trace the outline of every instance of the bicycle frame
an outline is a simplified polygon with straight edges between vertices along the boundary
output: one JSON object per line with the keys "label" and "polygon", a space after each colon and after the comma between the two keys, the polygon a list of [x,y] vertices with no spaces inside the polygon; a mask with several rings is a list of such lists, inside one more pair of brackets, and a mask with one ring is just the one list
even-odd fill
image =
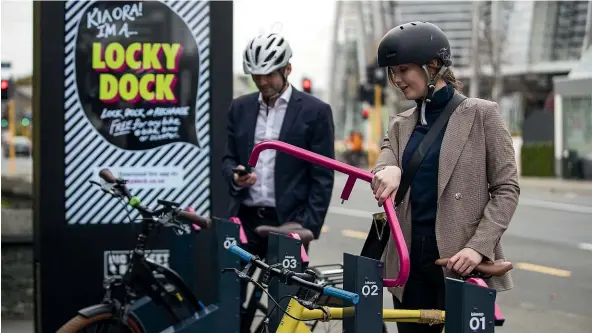
{"label": "bicycle frame", "polygon": [[[311,330],[306,326],[305,321],[314,320],[326,321],[329,320],[340,320],[344,318],[353,316],[354,308],[350,307],[341,308],[325,307],[325,311],[329,313],[328,318],[322,310],[308,310],[294,299],[291,299],[276,333],[311,333]],[[426,311],[430,311],[433,318],[434,322],[440,324],[445,322],[445,311],[436,310],[411,310],[389,309],[382,309],[383,321],[388,322],[403,322],[416,323],[424,321]],[[300,320],[292,319],[291,316]]]}
{"label": "bicycle frame", "polygon": [[[144,219],[142,229],[137,238],[137,242],[130,259],[130,266],[122,278],[124,286],[128,287],[135,293],[142,295],[149,296],[155,304],[163,307],[170,318],[175,321],[179,321],[196,312],[202,309],[203,307],[190,289],[179,275],[171,269],[148,260],[144,256],[144,250],[150,235],[155,228],[151,217],[148,221],[148,215]],[[169,282],[177,288],[174,298],[170,297],[170,293],[156,276],[153,272],[160,274]],[[187,307],[188,314],[180,314],[176,309],[182,305]],[[126,297],[130,296],[126,289]],[[123,305],[129,299],[125,299]],[[106,297],[108,301],[110,297]]]}
{"label": "bicycle frame", "polygon": [[[344,188],[340,196],[343,201],[348,200],[356,180],[360,179],[368,182],[372,182],[373,174],[369,172],[349,165],[344,163],[277,140],[268,140],[255,145],[248,162],[249,166],[254,167],[256,166],[260,153],[264,150],[271,149],[279,151],[303,160],[349,175]],[[384,287],[400,287],[404,286],[408,279],[410,271],[410,262],[409,253],[396,215],[393,201],[389,197],[384,203],[384,208],[391,231],[399,256],[399,273],[396,279],[383,279]]]}

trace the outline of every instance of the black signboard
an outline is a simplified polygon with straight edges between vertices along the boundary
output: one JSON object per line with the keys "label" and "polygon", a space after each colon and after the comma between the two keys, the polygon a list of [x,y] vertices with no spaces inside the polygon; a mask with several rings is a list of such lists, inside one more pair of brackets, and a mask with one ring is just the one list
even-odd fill
{"label": "black signboard", "polygon": [[[198,214],[225,216],[228,205],[227,187],[219,171],[225,139],[226,111],[232,97],[232,2],[186,1],[71,1],[34,3],[34,115],[37,125],[34,129],[34,189],[36,312],[36,332],[53,332],[75,314],[77,309],[100,302],[102,294],[102,278],[124,273],[138,230],[137,215],[90,184],[101,168],[110,168],[116,176],[128,179],[128,188],[146,204],[154,208],[157,198],[179,202],[184,207],[193,207]],[[202,285],[208,282],[203,274],[209,267],[195,267],[196,258],[210,246],[196,241],[202,237],[179,237],[164,229],[148,247],[153,260],[176,270],[184,277],[197,277],[202,289],[188,281],[191,288],[212,291]],[[205,293],[199,299],[212,300],[217,296]]]}

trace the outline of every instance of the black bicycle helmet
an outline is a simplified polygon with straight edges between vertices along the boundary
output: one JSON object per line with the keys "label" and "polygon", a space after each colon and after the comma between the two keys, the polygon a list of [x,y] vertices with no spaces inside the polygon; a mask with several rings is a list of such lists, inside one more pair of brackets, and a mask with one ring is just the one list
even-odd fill
{"label": "black bicycle helmet", "polygon": [[426,22],[415,21],[409,23],[403,24],[396,27],[387,32],[380,42],[378,48],[377,57],[378,67],[394,66],[409,63],[413,63],[422,66],[427,64],[433,59],[439,58],[445,66],[449,68],[452,64],[450,48],[450,44],[447,37],[441,29],[432,23]]}
{"label": "black bicycle helmet", "polygon": [[[377,65],[380,67],[394,66],[411,63],[421,66],[424,70],[428,78],[428,90],[425,98],[422,103],[420,120],[423,125],[427,125],[427,121],[425,117],[425,111],[426,103],[430,103],[434,92],[437,79],[452,65],[450,44],[446,35],[441,29],[432,23],[419,21],[415,21],[400,25],[387,32],[380,42],[377,53]],[[440,59],[443,64],[438,73],[433,77],[429,74],[427,65],[432,59]]]}

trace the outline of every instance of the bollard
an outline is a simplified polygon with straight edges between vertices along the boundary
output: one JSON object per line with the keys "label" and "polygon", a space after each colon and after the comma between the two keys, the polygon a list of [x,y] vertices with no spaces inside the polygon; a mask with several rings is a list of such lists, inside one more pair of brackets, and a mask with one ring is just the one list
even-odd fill
{"label": "bollard", "polygon": [[[267,260],[270,265],[278,264],[285,268],[295,272],[303,272],[302,267],[301,248],[302,242],[289,236],[272,233],[268,235],[268,249]],[[286,295],[294,295],[296,291],[297,287],[284,284],[275,279],[269,284],[268,291],[271,295],[284,309],[287,305],[290,298],[285,298],[280,301],[281,298]],[[274,310],[274,304],[269,301],[268,310],[268,314],[273,310],[273,314],[269,319],[269,328],[271,332],[275,332],[284,313],[278,309]]]}
{"label": "bollard", "polygon": [[383,328],[382,310],[383,308],[383,270],[384,264],[380,261],[360,256],[344,253],[344,274],[343,289],[349,291],[358,293],[360,297],[357,305],[353,308],[345,305],[349,310],[344,310],[343,319],[343,332],[382,332]]}
{"label": "bollard", "polygon": [[496,290],[491,288],[485,287],[451,278],[446,278],[446,294],[445,307],[446,313],[445,332],[472,333],[494,333],[495,319],[494,313],[496,294]]}

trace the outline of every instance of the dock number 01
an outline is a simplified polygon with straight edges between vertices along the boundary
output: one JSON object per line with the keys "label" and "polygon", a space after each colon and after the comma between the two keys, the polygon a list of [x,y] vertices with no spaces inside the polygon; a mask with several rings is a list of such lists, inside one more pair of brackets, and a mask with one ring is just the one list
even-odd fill
{"label": "dock number 01", "polygon": [[364,296],[368,296],[372,295],[373,296],[377,296],[378,294],[378,286],[376,285],[364,285],[362,288],[362,295]]}
{"label": "dock number 01", "polygon": [[469,323],[470,329],[474,331],[481,330],[485,330],[485,324],[486,322],[485,317],[471,317]]}

